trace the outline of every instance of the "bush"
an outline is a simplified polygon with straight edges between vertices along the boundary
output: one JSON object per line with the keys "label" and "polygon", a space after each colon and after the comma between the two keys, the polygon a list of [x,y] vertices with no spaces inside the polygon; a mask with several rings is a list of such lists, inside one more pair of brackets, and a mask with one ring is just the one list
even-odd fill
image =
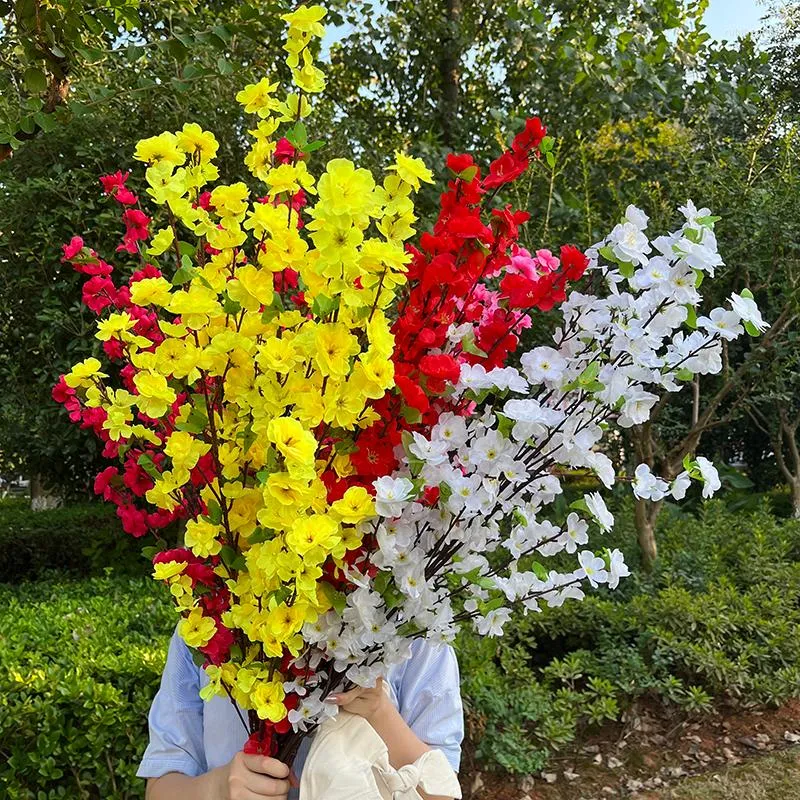
{"label": "bush", "polygon": [[142,575],[147,573],[149,565],[141,555],[142,547],[152,543],[148,537],[139,541],[124,533],[112,507],[108,504],[88,503],[38,512],[31,511],[27,502],[18,500],[0,500],[0,583],[13,583],[23,580],[33,580],[53,569],[79,576],[101,575],[108,566],[123,574]]}
{"label": "bush", "polygon": [[152,580],[103,577],[76,582],[45,581],[0,588],[0,754],[0,783],[8,800],[63,798],[118,800],[144,797],[144,782],[134,775],[147,741],[147,713],[159,683],[175,615],[163,591]]}
{"label": "bush", "polygon": [[[675,512],[664,514],[659,537],[661,556],[656,571],[647,577],[638,571],[614,592],[602,589],[582,602],[514,618],[502,640],[487,640],[463,635],[460,646],[466,704],[478,758],[514,772],[539,771],[553,752],[574,739],[587,726],[616,718],[637,699],[646,697],[689,713],[701,713],[721,704],[777,704],[800,693],[800,522],[774,519],[765,506],[753,514],[732,513],[720,502],[705,504],[697,518]],[[619,546],[631,527],[628,509],[608,545]]]}

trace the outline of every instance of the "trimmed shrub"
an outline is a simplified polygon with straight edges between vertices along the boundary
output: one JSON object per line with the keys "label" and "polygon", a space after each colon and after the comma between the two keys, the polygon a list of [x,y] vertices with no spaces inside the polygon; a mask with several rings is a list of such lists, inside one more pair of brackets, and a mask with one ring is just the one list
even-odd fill
{"label": "trimmed shrub", "polygon": [[[732,513],[720,501],[704,505],[697,519],[684,514],[666,513],[659,532],[661,556],[656,570],[649,577],[638,571],[615,591],[601,590],[584,600],[538,614],[519,615],[506,626],[507,635],[496,641],[463,635],[459,648],[469,720],[478,759],[514,772],[539,771],[553,753],[593,724],[616,719],[636,700],[646,697],[691,714],[699,714],[721,705],[778,704],[800,693],[800,522],[773,518],[766,507],[752,514]],[[631,520],[623,513],[618,529],[609,538],[609,547],[620,546]],[[627,559],[635,564],[635,551]]]}
{"label": "trimmed shrub", "polygon": [[149,565],[141,555],[142,547],[153,543],[149,537],[138,540],[124,533],[112,507],[101,503],[87,503],[33,513],[24,500],[0,501],[0,583],[14,583],[24,580],[33,580],[53,570],[78,576],[101,575],[108,566],[123,574],[142,575],[148,573]]}
{"label": "trimmed shrub", "polygon": [[167,642],[177,618],[162,589],[150,580],[103,577],[74,582],[45,581],[0,588],[0,754],[0,787],[8,800],[48,800],[52,798],[85,798],[89,800],[119,800],[144,797],[144,782],[134,775],[147,741],[147,713],[158,686],[166,654]]}

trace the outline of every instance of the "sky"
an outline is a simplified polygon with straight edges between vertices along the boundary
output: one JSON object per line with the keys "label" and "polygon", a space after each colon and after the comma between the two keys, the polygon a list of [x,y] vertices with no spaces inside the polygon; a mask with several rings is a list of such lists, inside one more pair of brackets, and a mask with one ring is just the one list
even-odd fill
{"label": "sky", "polygon": [[711,34],[717,39],[724,39],[733,40],[739,35],[755,30],[759,25],[761,16],[765,13],[764,6],[755,0],[711,0],[709,8],[706,14],[706,23]]}

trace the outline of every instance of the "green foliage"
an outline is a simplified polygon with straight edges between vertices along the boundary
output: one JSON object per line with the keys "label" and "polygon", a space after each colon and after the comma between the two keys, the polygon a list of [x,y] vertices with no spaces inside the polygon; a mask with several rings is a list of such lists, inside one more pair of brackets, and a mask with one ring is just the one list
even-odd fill
{"label": "green foliage", "polygon": [[134,776],[147,740],[147,711],[158,686],[175,615],[161,590],[151,580],[104,577],[72,583],[45,581],[0,589],[0,784],[7,800],[48,800],[52,798],[84,798],[88,800],[119,800],[144,797],[144,782]]}
{"label": "green foliage", "polygon": [[[721,501],[705,505],[697,518],[678,513],[665,515],[660,533],[662,557],[651,575],[639,572],[623,582],[617,592],[599,591],[581,602],[513,619],[500,641],[462,635],[459,652],[469,719],[478,757],[513,772],[539,771],[553,753],[576,738],[586,727],[615,719],[636,700],[650,698],[689,714],[703,713],[720,704],[777,704],[800,693],[800,522],[776,520],[765,507],[751,514],[730,513]],[[609,546],[624,544],[625,524],[610,537]],[[635,563],[635,551],[627,557]]]}
{"label": "green foliage", "polygon": [[0,584],[35,579],[53,570],[78,576],[97,575],[110,567],[120,574],[143,575],[149,570],[149,565],[141,555],[142,547],[152,543],[148,537],[138,540],[124,533],[112,507],[102,503],[84,504],[33,513],[26,501],[0,501]]}

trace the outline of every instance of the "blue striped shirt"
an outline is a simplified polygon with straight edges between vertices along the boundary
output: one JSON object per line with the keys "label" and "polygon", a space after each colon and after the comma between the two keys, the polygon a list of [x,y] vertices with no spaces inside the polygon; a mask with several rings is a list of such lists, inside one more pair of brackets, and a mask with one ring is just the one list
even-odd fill
{"label": "blue striped shirt", "polygon": [[[160,686],[149,713],[149,743],[137,773],[140,778],[155,778],[173,771],[195,777],[227,763],[243,748],[247,734],[234,706],[227,697],[216,696],[204,703],[198,691],[209,682],[205,672],[194,663],[189,649],[175,632],[170,642],[167,660]],[[463,728],[463,712],[459,687],[459,671],[454,651],[449,646],[435,646],[421,640],[414,640],[410,659],[389,670],[388,680],[393,701],[409,726],[422,741],[441,750],[457,772],[459,766]],[[293,765],[295,773],[299,776],[310,746],[309,736],[304,741]],[[289,798],[298,796],[294,789]]]}

